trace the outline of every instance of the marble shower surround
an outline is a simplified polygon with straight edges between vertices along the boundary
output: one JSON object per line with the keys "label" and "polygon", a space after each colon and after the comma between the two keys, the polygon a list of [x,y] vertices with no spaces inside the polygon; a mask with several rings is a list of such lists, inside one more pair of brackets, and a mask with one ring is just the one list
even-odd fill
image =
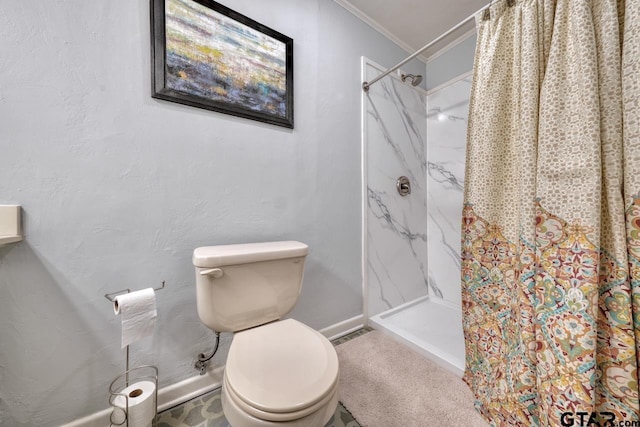
{"label": "marble shower surround", "polygon": [[[364,181],[366,185],[365,228],[366,271],[368,315],[372,316],[424,296],[441,299],[457,308],[461,307],[460,284],[460,231],[468,107],[471,79],[467,72],[427,94],[391,76],[385,77],[370,88],[363,101],[363,119]],[[406,197],[399,196],[395,187],[396,179],[403,174],[411,180],[412,194]],[[363,64],[365,80],[369,80],[381,72],[381,67],[365,58]]]}
{"label": "marble shower surround", "polygon": [[[427,172],[426,151],[426,95],[421,91],[391,75],[375,83],[365,95],[363,124],[364,130],[363,149],[365,154],[366,212],[366,247],[367,259],[366,274],[368,286],[368,315],[371,316],[426,295],[430,285],[427,278],[427,233],[426,176]],[[407,176],[411,182],[411,194],[405,197],[400,196],[396,189],[396,180],[401,176]],[[369,80],[380,73],[380,67],[363,58],[364,78]],[[438,297],[442,293],[433,283],[430,292]]]}
{"label": "marble shower surround", "polygon": [[445,301],[461,308],[460,271],[461,264],[460,251],[461,225],[462,213],[467,121],[471,81],[471,76],[463,75],[456,80],[430,92],[427,97],[427,195],[428,279],[431,286],[440,290]]}

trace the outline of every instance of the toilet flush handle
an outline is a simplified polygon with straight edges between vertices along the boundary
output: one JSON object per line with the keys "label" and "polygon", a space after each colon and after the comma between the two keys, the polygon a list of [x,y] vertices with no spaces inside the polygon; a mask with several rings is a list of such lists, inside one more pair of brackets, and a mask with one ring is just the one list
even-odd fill
{"label": "toilet flush handle", "polygon": [[208,275],[213,277],[214,278],[220,278],[223,274],[223,270],[219,268],[212,268],[214,269],[209,269],[200,271],[200,275],[206,276]]}

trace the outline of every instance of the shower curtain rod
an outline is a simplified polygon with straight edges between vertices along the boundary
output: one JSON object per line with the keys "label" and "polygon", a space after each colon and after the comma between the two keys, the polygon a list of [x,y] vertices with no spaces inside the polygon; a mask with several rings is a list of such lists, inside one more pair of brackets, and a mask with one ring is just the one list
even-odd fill
{"label": "shower curtain rod", "polygon": [[438,37],[421,48],[405,59],[376,77],[369,82],[366,81],[362,83],[362,88],[367,93],[371,85],[372,85],[386,76],[415,58],[423,52],[443,39],[463,26],[470,21],[474,19],[477,14],[482,12],[488,8],[494,0],[492,0],[489,5],[485,6],[456,25]]}

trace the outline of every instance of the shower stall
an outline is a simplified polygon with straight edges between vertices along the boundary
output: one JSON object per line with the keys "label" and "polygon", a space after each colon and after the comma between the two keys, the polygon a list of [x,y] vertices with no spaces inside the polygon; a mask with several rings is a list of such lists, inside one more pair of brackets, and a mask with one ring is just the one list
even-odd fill
{"label": "shower stall", "polygon": [[[402,72],[388,74],[362,92],[363,243],[364,311],[369,325],[391,335],[446,368],[460,375],[464,369],[465,356],[462,323],[460,281],[460,226],[462,209],[467,113],[471,82],[470,72],[465,73],[430,91],[412,85],[416,78],[402,79]],[[383,74],[384,68],[366,58],[362,58],[362,81],[370,81]]]}

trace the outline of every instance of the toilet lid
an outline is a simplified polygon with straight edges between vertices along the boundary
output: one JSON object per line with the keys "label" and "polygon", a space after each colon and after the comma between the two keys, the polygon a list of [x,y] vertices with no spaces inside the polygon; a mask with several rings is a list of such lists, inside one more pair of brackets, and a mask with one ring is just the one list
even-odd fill
{"label": "toilet lid", "polygon": [[334,347],[324,336],[307,326],[293,319],[287,319],[236,333],[231,344],[225,370],[226,381],[235,394],[247,404],[262,411],[274,413],[285,413],[299,411],[316,404],[334,389],[338,378],[338,360]]}

